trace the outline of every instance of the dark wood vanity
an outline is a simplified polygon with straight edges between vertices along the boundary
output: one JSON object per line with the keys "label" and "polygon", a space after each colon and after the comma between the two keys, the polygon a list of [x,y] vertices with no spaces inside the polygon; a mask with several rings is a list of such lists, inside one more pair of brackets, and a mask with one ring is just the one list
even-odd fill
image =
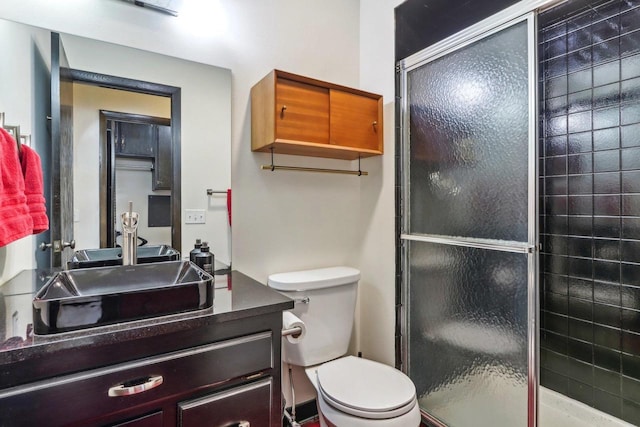
{"label": "dark wood vanity", "polygon": [[[282,426],[281,367],[281,345],[282,311],[293,307],[293,301],[240,273],[233,272],[228,275],[216,276],[214,308],[142,321],[138,321],[51,336],[34,336],[0,350],[0,426],[120,426],[137,427],[164,426]],[[10,301],[5,301],[5,307],[11,307]]]}

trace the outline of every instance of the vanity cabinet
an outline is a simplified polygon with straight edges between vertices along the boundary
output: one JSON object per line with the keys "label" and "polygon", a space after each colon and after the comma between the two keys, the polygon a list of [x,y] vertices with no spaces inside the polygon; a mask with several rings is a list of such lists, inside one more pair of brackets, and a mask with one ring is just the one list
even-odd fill
{"label": "vanity cabinet", "polygon": [[0,426],[65,426],[138,427],[207,426],[214,427],[247,426],[282,427],[281,349],[282,311],[293,308],[293,301],[235,271],[230,276],[215,276],[227,286],[216,288],[215,306],[205,310],[96,328],[56,335],[36,336],[21,347],[11,350],[0,350]]}
{"label": "vanity cabinet", "polygon": [[149,426],[230,426],[246,421],[256,425],[270,425],[273,383],[272,332],[262,332],[100,368],[58,377],[54,379],[30,384],[22,390],[19,386],[12,394],[1,398],[0,425],[15,425],[17,418],[20,425],[101,425],[134,427]]}
{"label": "vanity cabinet", "polygon": [[277,70],[273,70],[251,89],[252,136],[252,151],[286,154],[343,159],[349,160],[383,154],[383,145],[382,96]]}

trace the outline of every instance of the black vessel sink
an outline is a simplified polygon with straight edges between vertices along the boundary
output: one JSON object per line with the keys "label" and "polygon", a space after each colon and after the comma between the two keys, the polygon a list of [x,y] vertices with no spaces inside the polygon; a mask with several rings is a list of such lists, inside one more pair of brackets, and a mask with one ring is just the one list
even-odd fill
{"label": "black vessel sink", "polygon": [[[109,248],[89,249],[76,251],[67,265],[67,269],[72,269],[96,267],[122,265],[122,248]],[[141,246],[137,247],[137,264],[180,260],[180,253],[176,250],[166,245],[150,245],[148,246]]]}
{"label": "black vessel sink", "polygon": [[205,272],[189,261],[173,261],[152,264],[129,266],[118,266],[62,271],[53,276],[36,295],[33,300],[34,322],[34,333],[43,335],[68,331],[207,308],[213,306],[213,277]]}

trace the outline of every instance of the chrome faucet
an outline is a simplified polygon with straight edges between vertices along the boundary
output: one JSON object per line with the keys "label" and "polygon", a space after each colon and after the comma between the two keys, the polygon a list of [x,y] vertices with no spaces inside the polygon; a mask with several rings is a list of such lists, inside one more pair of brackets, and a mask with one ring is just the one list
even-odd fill
{"label": "chrome faucet", "polygon": [[137,264],[137,231],[139,214],[133,211],[133,202],[129,200],[129,210],[121,215],[122,223],[123,247],[122,245],[123,265],[133,265]]}

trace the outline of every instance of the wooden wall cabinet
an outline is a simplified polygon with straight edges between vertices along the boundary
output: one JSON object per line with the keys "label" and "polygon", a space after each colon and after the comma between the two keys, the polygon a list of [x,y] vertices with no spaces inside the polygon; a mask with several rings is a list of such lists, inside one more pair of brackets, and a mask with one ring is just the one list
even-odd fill
{"label": "wooden wall cabinet", "polygon": [[278,154],[288,154],[351,160],[383,154],[383,139],[382,96],[277,70],[273,70],[251,89],[252,137],[252,151],[271,152]]}

